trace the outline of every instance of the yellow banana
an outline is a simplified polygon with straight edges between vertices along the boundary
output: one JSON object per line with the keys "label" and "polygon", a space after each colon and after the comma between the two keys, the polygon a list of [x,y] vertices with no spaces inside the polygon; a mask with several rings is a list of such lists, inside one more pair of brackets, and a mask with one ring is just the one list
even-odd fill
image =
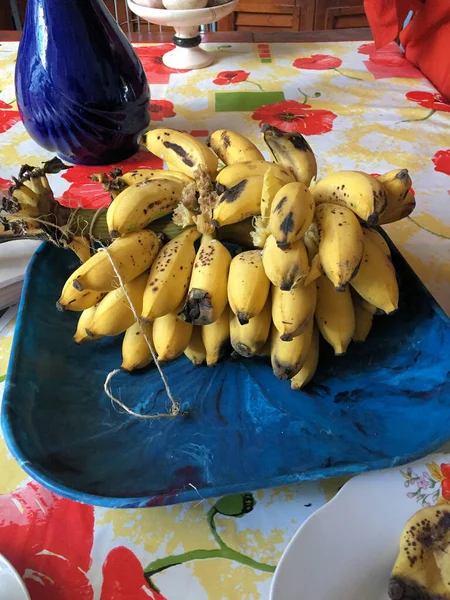
{"label": "yellow banana", "polygon": [[[111,336],[118,335],[124,332],[136,321],[123,288],[117,288],[107,294],[99,304],[96,311],[92,322],[88,330],[92,335]],[[143,273],[132,281],[124,285],[126,291],[137,314],[141,315],[143,295],[148,276],[148,273]]]}
{"label": "yellow banana", "polygon": [[317,205],[324,202],[345,206],[354,212],[361,220],[365,221],[370,225],[376,225],[379,221],[380,216],[385,209],[387,204],[387,192],[383,185],[378,179],[360,171],[340,171],[331,173],[312,186],[312,194]]}
{"label": "yellow banana", "polygon": [[206,350],[203,343],[202,336],[202,327],[194,327],[189,343],[184,352],[187,358],[195,365],[201,365],[206,359]]}
{"label": "yellow banana", "polygon": [[193,182],[194,180],[184,173],[177,171],[161,169],[157,169],[153,170],[149,169],[140,169],[138,170],[134,170],[121,175],[119,178],[122,182],[129,186],[138,183],[142,181],[156,178],[160,179],[161,178],[181,182],[186,185]]}
{"label": "yellow banana", "polygon": [[253,143],[245,137],[238,133],[231,130],[221,129],[212,133],[208,139],[207,144],[225,165],[231,165],[237,163],[246,162],[256,160],[264,160],[263,155]]}
{"label": "yellow banana", "polygon": [[152,331],[152,325],[144,322],[140,323],[136,322],[126,330],[122,345],[122,363],[121,367],[127,371],[131,371],[143,368],[149,365],[153,360],[151,352],[140,328],[142,328],[151,344],[153,344]]}
{"label": "yellow banana", "polygon": [[306,386],[310,382],[316,371],[318,365],[319,355],[319,345],[320,337],[318,328],[314,325],[310,344],[304,364],[300,370],[291,380],[291,388],[294,390],[299,390]]}
{"label": "yellow banana", "polygon": [[261,217],[264,225],[267,226],[269,222],[273,200],[278,192],[289,181],[286,181],[286,177],[282,178],[278,177],[274,169],[268,168],[263,177],[263,181],[260,208]]}
{"label": "yellow banana", "polygon": [[416,202],[415,197],[410,191],[408,193],[403,201],[394,205],[389,205],[380,217],[379,222],[380,225],[388,224],[394,222],[398,221],[405,218],[413,212],[416,206]]}
{"label": "yellow banana", "polygon": [[332,282],[337,291],[343,291],[358,269],[362,260],[364,248],[363,233],[357,218],[352,211],[345,207],[327,203],[318,204],[315,213],[319,234],[319,255],[321,265],[325,273]]}
{"label": "yellow banana", "polygon": [[353,341],[358,342],[364,342],[367,338],[369,334],[372,327],[373,321],[373,313],[365,310],[362,304],[354,301],[355,323],[355,329],[354,333],[352,337]]}
{"label": "yellow banana", "polygon": [[275,326],[279,333],[280,337],[283,341],[290,341],[297,336],[303,333],[313,320],[317,297],[317,290],[316,283],[314,282],[306,287],[302,285],[297,285],[289,291],[283,291],[276,287],[272,286],[272,319]]}
{"label": "yellow banana", "polygon": [[315,207],[313,198],[307,187],[303,184],[298,182],[294,182],[285,185],[278,191],[273,200],[269,223],[270,230],[280,248],[287,248],[291,244],[301,238],[311,224],[314,214]]}
{"label": "yellow banana", "polygon": [[239,254],[232,259],[229,272],[227,289],[228,299],[231,309],[238,319],[242,326],[247,323],[254,317],[261,312],[266,302],[269,292],[270,286],[270,282],[265,273],[261,254],[261,250],[249,250]]}
{"label": "yellow banana", "polygon": [[263,179],[262,175],[258,175],[244,179],[234,186],[228,189],[220,195],[213,211],[213,218],[211,222],[215,227],[219,227],[242,221],[251,216],[259,214]]}
{"label": "yellow banana", "polygon": [[273,285],[284,291],[290,290],[309,273],[309,269],[308,254],[303,239],[300,239],[293,243],[286,249],[279,248],[273,235],[270,235],[267,239],[263,250],[262,257],[265,273]]}
{"label": "yellow banana", "polygon": [[357,293],[355,289],[351,288],[351,292],[354,305],[359,304],[361,308],[373,315],[380,315],[385,313],[369,302],[368,302]]}
{"label": "yellow banana", "polygon": [[157,178],[143,181],[133,184],[117,195],[107,209],[107,222],[109,233],[112,239],[122,235],[143,229],[152,222],[171,213],[178,204],[183,190],[186,184],[180,180],[176,181],[162,178]]}
{"label": "yellow banana", "polygon": [[145,136],[144,143],[150,152],[161,158],[174,170],[183,172],[190,177],[194,177],[195,171],[201,166],[205,167],[209,173],[211,177],[215,177],[217,171],[218,161],[217,156],[203,142],[189,134],[175,130],[166,128],[160,128],[149,131]]}
{"label": "yellow banana", "polygon": [[81,344],[87,341],[93,341],[100,338],[102,336],[96,336],[91,334],[89,330],[94,318],[97,306],[92,306],[92,307],[85,309],[81,314],[78,321],[76,331],[73,337],[73,339],[76,343]]}
{"label": "yellow banana", "polygon": [[389,247],[384,237],[375,229],[368,227],[363,227],[362,230],[364,238],[368,238],[374,243],[378,246],[378,247],[386,256],[391,257],[391,252]]}
{"label": "yellow banana", "polygon": [[355,331],[355,314],[350,289],[348,288],[341,292],[336,291],[333,284],[326,275],[322,275],[317,281],[317,301],[315,314],[318,327],[322,335],[325,339],[333,348],[337,356],[345,353]]}
{"label": "yellow banana", "polygon": [[227,303],[227,281],[231,258],[230,253],[221,242],[204,235],[195,259],[189,286],[189,292],[184,306],[179,317],[195,325],[206,325],[212,323],[220,317]]}
{"label": "yellow banana", "polygon": [[69,279],[77,291],[89,290],[101,292],[110,292],[118,287],[119,283],[111,263],[111,259],[123,282],[128,283],[150,267],[162,244],[160,238],[152,231],[140,231],[117,239],[105,250],[100,250],[74,272]]}
{"label": "yellow banana", "polygon": [[305,232],[304,236],[304,240],[308,254],[310,265],[314,257],[318,254],[319,250],[319,233],[316,221],[314,219],[311,224]]}
{"label": "yellow banana", "polygon": [[183,321],[178,317],[176,313],[170,313],[158,318],[153,323],[153,336],[154,346],[160,361],[169,361],[174,359],[181,355],[186,349],[190,341],[193,329],[192,324]]}
{"label": "yellow banana", "polygon": [[411,188],[412,182],[407,169],[395,169],[379,176],[378,181],[382,183],[387,192],[387,205],[385,211],[389,213],[390,209],[395,210],[398,206],[403,204]]}
{"label": "yellow banana", "polygon": [[161,249],[153,263],[150,272],[143,299],[142,317],[147,321],[151,321],[170,312],[174,312],[184,299],[188,288],[196,253],[193,243],[201,236],[195,227],[190,227],[173,239]]}
{"label": "yellow banana", "polygon": [[57,310],[83,311],[98,304],[105,294],[101,292],[89,291],[90,290],[79,291],[74,288],[71,277],[66,282],[64,286],[59,299],[56,304]]}
{"label": "yellow banana", "polygon": [[289,169],[294,175],[297,181],[309,186],[312,179],[317,176],[317,165],[315,156],[310,146],[304,137],[300,133],[292,132],[286,132],[264,123],[262,127],[263,138],[269,149],[275,162]]}
{"label": "yellow banana", "polygon": [[208,366],[215,365],[226,353],[229,345],[230,329],[230,311],[228,305],[217,320],[210,324],[204,325],[201,329],[202,340],[206,351],[206,362]]}
{"label": "yellow banana", "polygon": [[251,357],[256,355],[260,355],[269,337],[271,325],[271,301],[269,296],[262,310],[246,324],[241,325],[235,314],[231,312],[230,329],[231,344],[234,350],[239,354],[245,357]]}
{"label": "yellow banana", "polygon": [[364,254],[359,271],[351,282],[352,287],[368,302],[388,314],[394,311],[398,308],[399,294],[399,290],[394,267],[389,257],[386,256],[373,241],[366,237],[364,245]]}
{"label": "yellow banana", "polygon": [[79,236],[74,236],[70,241],[64,244],[64,248],[72,250],[76,254],[82,264],[90,258],[91,254],[91,250],[90,245],[87,239],[83,237]]}
{"label": "yellow banana", "polygon": [[287,183],[295,181],[293,174],[287,169],[274,163],[267,161],[262,160],[258,161],[251,161],[244,163],[237,163],[226,167],[220,170],[215,178],[219,193],[234,186],[246,178],[259,175],[264,176],[267,170],[271,170],[276,177]]}
{"label": "yellow banana", "polygon": [[277,378],[282,380],[291,379],[297,374],[304,365],[307,359],[312,337],[314,324],[312,319],[306,329],[301,335],[294,337],[292,341],[283,341],[279,336],[277,329],[273,326],[271,344],[271,360],[273,372]]}
{"label": "yellow banana", "polygon": [[301,284],[307,286],[318,279],[323,273],[323,269],[321,264],[319,255],[317,254],[312,260],[310,264],[309,270],[306,276],[302,279]]}

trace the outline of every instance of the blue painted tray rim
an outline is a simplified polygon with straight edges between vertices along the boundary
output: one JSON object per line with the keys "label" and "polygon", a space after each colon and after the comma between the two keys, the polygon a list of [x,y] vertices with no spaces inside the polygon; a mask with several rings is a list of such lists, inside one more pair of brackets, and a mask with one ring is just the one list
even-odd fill
{"label": "blue painted tray rim", "polygon": [[[15,330],[7,373],[1,409],[1,426],[7,447],[22,469],[36,481],[55,493],[75,501],[109,508],[148,507],[195,501],[201,498],[214,497],[297,483],[328,478],[323,476],[325,468],[318,469],[286,476],[252,481],[251,490],[246,483],[214,487],[202,487],[202,495],[195,489],[187,486],[177,491],[147,496],[129,497],[107,497],[83,492],[60,483],[37,468],[28,460],[16,440],[9,415],[8,407],[11,403],[14,386],[15,361],[19,351],[19,336],[32,268],[41,253],[45,251],[48,243],[44,242],[37,249],[31,259],[25,275],[23,289],[18,311]],[[416,452],[402,456],[384,458],[372,461],[370,465],[358,463],[350,465],[330,467],[330,477],[353,475],[363,472],[398,466],[418,459],[436,450],[450,439],[450,434],[444,431],[442,436],[436,437],[434,441]],[[441,317],[448,320],[424,285],[420,282]]]}

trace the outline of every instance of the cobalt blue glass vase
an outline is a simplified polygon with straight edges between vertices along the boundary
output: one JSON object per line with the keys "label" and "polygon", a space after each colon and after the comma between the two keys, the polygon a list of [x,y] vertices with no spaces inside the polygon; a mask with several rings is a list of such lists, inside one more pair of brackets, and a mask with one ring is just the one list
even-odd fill
{"label": "cobalt blue glass vase", "polygon": [[16,68],[16,97],[23,122],[30,136],[40,145],[72,163],[85,164],[106,164],[125,159],[137,151],[139,136],[149,125],[149,88],[143,68],[133,49],[101,0],[28,0],[24,29],[19,47]]}

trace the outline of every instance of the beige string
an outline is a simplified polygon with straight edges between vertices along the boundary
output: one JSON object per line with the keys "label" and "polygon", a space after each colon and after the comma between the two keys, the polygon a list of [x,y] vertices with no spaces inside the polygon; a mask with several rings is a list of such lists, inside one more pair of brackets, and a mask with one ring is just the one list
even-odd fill
{"label": "beige string", "polygon": [[134,412],[112,394],[110,385],[113,377],[119,373],[122,369],[116,369],[110,372],[107,376],[104,385],[104,391],[111,400],[113,404],[120,406],[127,413],[136,417],[143,419],[174,418],[180,414],[180,405],[173,397],[170,387],[158,361],[155,351],[141,323],[140,318],[133,304],[125,286],[122,278],[113,260],[110,252],[107,247],[102,245],[98,240],[94,240],[101,245],[100,251],[106,252],[118,281],[121,288],[124,294],[145,341],[151,353],[153,359],[164,385],[168,398],[170,399],[171,405],[169,412],[167,413],[152,415],[144,415]]}

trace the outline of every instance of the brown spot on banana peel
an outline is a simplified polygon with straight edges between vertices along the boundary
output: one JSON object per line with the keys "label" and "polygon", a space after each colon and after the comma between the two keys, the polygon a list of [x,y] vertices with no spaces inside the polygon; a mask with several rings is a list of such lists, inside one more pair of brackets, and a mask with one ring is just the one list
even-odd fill
{"label": "brown spot on banana peel", "polygon": [[207,325],[213,322],[213,310],[209,293],[203,290],[196,288],[192,288],[189,293],[182,311],[177,316],[182,320],[195,325]]}
{"label": "brown spot on banana peel", "polygon": [[83,291],[84,289],[81,283],[76,279],[74,279],[72,283],[73,287],[78,291]]}
{"label": "brown spot on banana peel", "polygon": [[186,166],[190,167],[194,167],[195,165],[191,158],[189,156],[185,149],[179,145],[175,143],[167,141],[164,141],[163,144],[165,147],[171,150],[180,157],[182,161]]}
{"label": "brown spot on banana peel", "polygon": [[248,180],[244,179],[237,184],[226,190],[220,197],[218,201],[218,205],[224,202],[228,203],[232,203],[239,199],[239,198],[245,189],[246,185],[247,187]]}
{"label": "brown spot on banana peel", "polygon": [[287,196],[283,197],[273,209],[273,212],[279,212],[283,206],[286,202],[287,200]]}
{"label": "brown spot on banana peel", "polygon": [[221,135],[222,141],[224,145],[225,148],[229,148],[231,145],[231,141],[227,133],[224,130]]}
{"label": "brown spot on banana peel", "polygon": [[295,223],[294,216],[292,211],[290,211],[286,216],[281,223],[279,227],[280,231],[286,236],[290,233],[293,232]]}

